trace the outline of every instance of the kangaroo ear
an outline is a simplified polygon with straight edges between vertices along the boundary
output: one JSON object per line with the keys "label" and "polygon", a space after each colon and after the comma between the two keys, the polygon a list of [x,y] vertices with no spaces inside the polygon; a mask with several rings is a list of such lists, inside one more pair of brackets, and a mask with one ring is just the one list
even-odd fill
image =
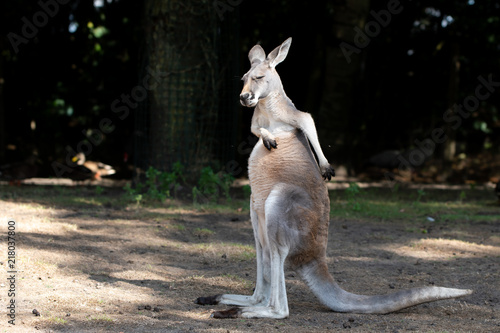
{"label": "kangaroo ear", "polygon": [[280,63],[285,59],[288,53],[289,49],[291,45],[292,38],[291,37],[286,40],[279,46],[272,51],[268,56],[267,59],[269,62],[269,66],[273,68]]}
{"label": "kangaroo ear", "polygon": [[252,66],[259,63],[263,62],[265,59],[266,58],[265,53],[263,49],[260,45],[255,45],[249,52],[248,56],[250,61],[251,65]]}

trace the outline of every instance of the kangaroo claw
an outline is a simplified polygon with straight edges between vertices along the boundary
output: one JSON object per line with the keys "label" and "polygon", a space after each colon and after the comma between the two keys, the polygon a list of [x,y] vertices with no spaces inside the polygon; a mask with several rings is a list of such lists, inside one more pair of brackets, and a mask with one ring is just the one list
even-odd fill
{"label": "kangaroo claw", "polygon": [[335,177],[335,171],[332,166],[328,166],[325,171],[324,171],[322,175],[323,179],[330,181],[332,177]]}
{"label": "kangaroo claw", "polygon": [[268,150],[272,150],[272,148],[277,148],[277,144],[276,140],[268,139],[263,139],[263,142],[265,146]]}

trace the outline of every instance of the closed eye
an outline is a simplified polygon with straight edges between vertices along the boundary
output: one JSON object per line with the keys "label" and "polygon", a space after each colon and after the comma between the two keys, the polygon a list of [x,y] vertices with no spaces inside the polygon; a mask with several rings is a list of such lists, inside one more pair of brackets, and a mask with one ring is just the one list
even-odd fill
{"label": "closed eye", "polygon": [[259,80],[265,77],[266,76],[258,76],[254,78],[257,80]]}

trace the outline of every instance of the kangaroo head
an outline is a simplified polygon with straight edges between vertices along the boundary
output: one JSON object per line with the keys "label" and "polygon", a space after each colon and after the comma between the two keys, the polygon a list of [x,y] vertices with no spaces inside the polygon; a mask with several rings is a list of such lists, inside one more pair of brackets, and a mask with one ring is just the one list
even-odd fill
{"label": "kangaroo head", "polygon": [[243,77],[244,85],[240,97],[240,102],[243,106],[252,107],[256,106],[259,100],[267,97],[272,92],[282,90],[282,84],[279,76],[275,68],[275,66],[282,62],[286,57],[291,44],[292,38],[289,38],[276,48],[266,57],[264,50],[260,45],[255,45],[249,52],[249,59],[251,64],[251,68]]}

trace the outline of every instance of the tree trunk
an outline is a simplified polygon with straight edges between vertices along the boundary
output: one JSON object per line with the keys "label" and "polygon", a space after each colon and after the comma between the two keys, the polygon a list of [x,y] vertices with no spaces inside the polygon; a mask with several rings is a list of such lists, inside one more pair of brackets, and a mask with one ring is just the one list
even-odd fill
{"label": "tree trunk", "polygon": [[[335,7],[333,24],[325,35],[325,40],[317,42],[317,44],[325,45],[323,62],[321,95],[313,98],[319,101],[319,105],[314,106],[309,103],[309,107],[319,110],[317,121],[323,125],[319,127],[318,134],[326,155],[333,154],[337,156],[335,160],[339,163],[338,155],[346,155],[337,150],[335,146],[351,146],[345,144],[355,139],[350,120],[355,116],[356,101],[360,98],[356,84],[360,79],[364,49],[347,57],[341,46],[345,42],[353,47],[356,34],[355,27],[363,29],[369,9],[370,0],[346,0],[345,6]],[[336,41],[332,44],[325,41]],[[353,156],[351,151],[349,155]]]}
{"label": "tree trunk", "polygon": [[148,149],[149,153],[148,164],[160,170],[169,170],[174,162],[182,162],[191,171],[212,160],[213,130],[217,122],[216,63],[215,41],[216,31],[216,18],[212,2],[200,0],[153,0],[145,2],[145,39],[146,43],[144,76],[153,71],[160,79],[157,85],[152,86],[148,94],[149,120],[147,125],[149,132],[145,135],[149,138],[148,147],[137,147],[137,149]]}

